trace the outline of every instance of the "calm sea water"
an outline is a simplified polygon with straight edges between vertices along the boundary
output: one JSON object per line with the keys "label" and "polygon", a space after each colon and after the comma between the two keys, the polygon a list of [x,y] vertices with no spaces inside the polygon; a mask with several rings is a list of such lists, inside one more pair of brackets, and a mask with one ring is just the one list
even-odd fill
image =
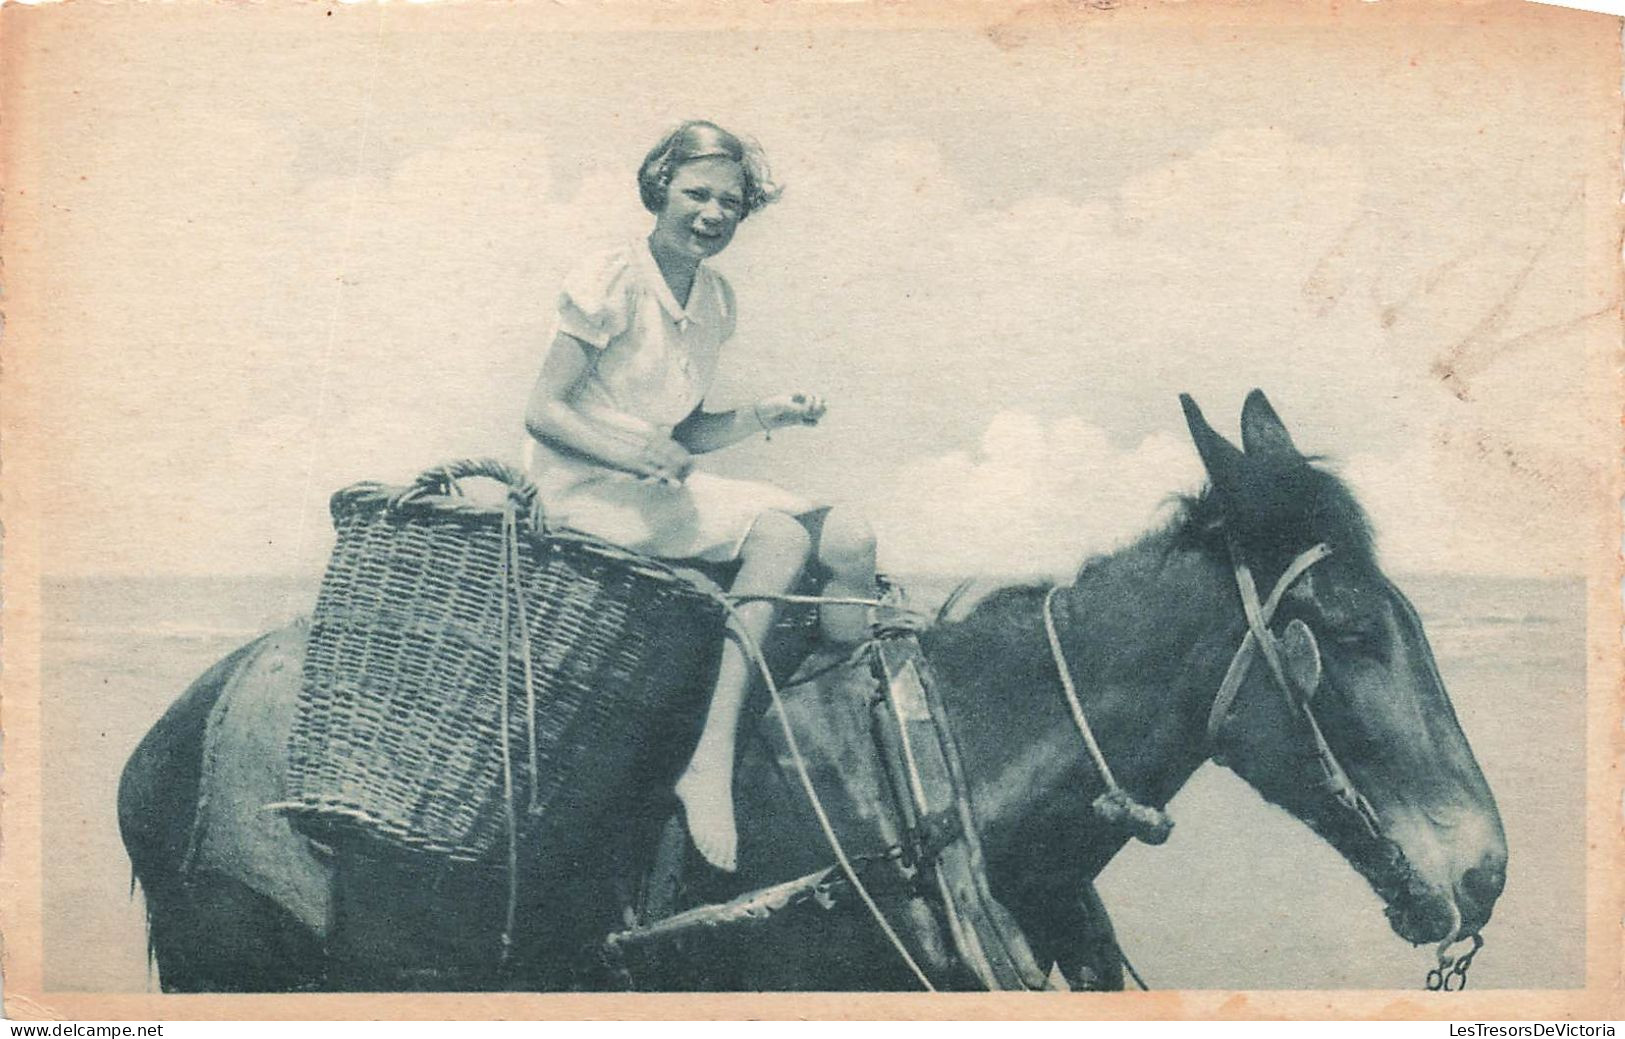
{"label": "calm sea water", "polygon": [[[248,638],[310,609],[315,580],[245,578],[61,580],[45,587],[44,732],[46,983],[51,990],[138,991],[154,986],[146,964],[142,915],[117,832],[114,800],[120,768],[145,731],[200,672]],[[1471,975],[1475,988],[1571,987],[1583,984],[1585,603],[1583,582],[1415,576],[1401,582],[1422,613],[1457,712],[1500,802],[1511,850],[1508,885]],[[1175,836],[1161,849],[1131,845],[1100,880],[1126,952],[1157,988],[1419,988],[1431,953],[1408,946],[1389,931],[1377,899],[1336,854],[1225,771],[1207,765],[1174,801]],[[908,581],[917,605],[927,606],[946,592],[947,582]]]}

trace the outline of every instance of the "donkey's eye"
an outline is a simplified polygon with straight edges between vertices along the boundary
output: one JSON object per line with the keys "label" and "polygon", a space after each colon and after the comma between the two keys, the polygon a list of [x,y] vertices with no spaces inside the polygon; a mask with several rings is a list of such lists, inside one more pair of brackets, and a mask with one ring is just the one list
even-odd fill
{"label": "donkey's eye", "polygon": [[1332,634],[1332,642],[1338,647],[1349,652],[1371,654],[1379,650],[1378,638],[1376,632],[1372,630],[1355,628],[1343,628]]}

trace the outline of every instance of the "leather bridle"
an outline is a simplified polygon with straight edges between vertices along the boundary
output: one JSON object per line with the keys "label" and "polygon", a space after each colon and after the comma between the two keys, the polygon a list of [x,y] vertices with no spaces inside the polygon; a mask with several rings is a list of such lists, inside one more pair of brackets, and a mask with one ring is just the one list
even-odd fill
{"label": "leather bridle", "polygon": [[[1272,631],[1271,622],[1286,595],[1313,566],[1333,553],[1326,543],[1318,543],[1298,554],[1280,575],[1266,600],[1260,601],[1253,575],[1233,540],[1229,542],[1230,561],[1247,624],[1210,709],[1206,727],[1208,755],[1216,761],[1223,759],[1223,734],[1234,704],[1256,656],[1262,653],[1274,681],[1292,709],[1302,717],[1310,733],[1327,788],[1339,805],[1353,813],[1373,841],[1392,844],[1381,832],[1379,818],[1368,800],[1361,794],[1326,739],[1310,704],[1322,678],[1317,648],[1313,648],[1313,632],[1301,618],[1288,623],[1285,640],[1299,642],[1298,651],[1314,653],[1313,679],[1301,685],[1283,660],[1283,638]],[[1042,616],[1062,690],[1092,762],[1107,790],[1092,804],[1095,814],[1110,824],[1122,826],[1144,843],[1161,844],[1173,825],[1162,810],[1139,804],[1118,784],[1092,732],[1078,696],[1053,615],[1053,603],[1060,589],[1053,586],[1043,601]],[[1459,911],[1452,902],[1456,923],[1437,947],[1438,967],[1428,974],[1427,988],[1452,990],[1465,987],[1467,969],[1484,943],[1480,934],[1459,935]],[[1458,957],[1450,953],[1451,946],[1467,939],[1473,943],[1471,950]]]}
{"label": "leather bridle", "polygon": [[[1285,595],[1301,577],[1333,551],[1324,543],[1317,543],[1295,557],[1280,576],[1266,601],[1260,602],[1253,574],[1233,542],[1229,543],[1232,568],[1248,626],[1226,672],[1209,713],[1206,730],[1210,756],[1219,757],[1223,731],[1235,701],[1257,655],[1261,653],[1278,688],[1307,724],[1329,790],[1340,804],[1354,813],[1373,839],[1381,840],[1378,818],[1332,750],[1309,704],[1316,688],[1300,688],[1282,659],[1281,639],[1269,626]],[[1161,810],[1137,803],[1116,781],[1084,713],[1053,617],[1053,601],[1060,588],[1052,588],[1043,602],[1042,615],[1052,655],[1073,720],[1083,739],[1088,755],[1107,790],[1093,803],[1094,812],[1109,822],[1126,824],[1133,834],[1147,843],[1159,844],[1166,840],[1172,824]],[[1289,637],[1313,639],[1307,625],[1298,619],[1288,627]],[[1293,624],[1304,629],[1301,635],[1291,635]]]}
{"label": "leather bridle", "polygon": [[[1341,805],[1356,813],[1373,838],[1381,839],[1378,819],[1372,806],[1356,787],[1326,739],[1310,704],[1316,688],[1301,688],[1282,660],[1282,640],[1269,625],[1286,594],[1309,569],[1332,553],[1326,543],[1318,543],[1296,556],[1280,576],[1267,599],[1261,603],[1251,570],[1232,541],[1230,551],[1233,572],[1248,626],[1227,670],[1210,711],[1206,731],[1211,752],[1218,753],[1226,722],[1255,656],[1261,652],[1278,688],[1307,724],[1329,790]],[[1294,620],[1290,625],[1301,625],[1307,635],[1310,629],[1302,620]]]}
{"label": "leather bridle", "polygon": [[[1268,598],[1260,603],[1254,578],[1233,540],[1229,545],[1232,566],[1248,627],[1224,677],[1209,714],[1206,733],[1211,755],[1218,758],[1225,724],[1256,653],[1262,653],[1278,687],[1309,727],[1328,788],[1339,804],[1353,812],[1373,840],[1388,842],[1381,834],[1379,820],[1368,800],[1360,793],[1328,743],[1310,705],[1317,688],[1301,688],[1281,659],[1281,638],[1269,627],[1275,611],[1296,582],[1313,566],[1331,554],[1331,548],[1320,542],[1296,556],[1278,579]],[[1437,947],[1438,966],[1427,976],[1427,989],[1452,991],[1467,987],[1467,971],[1484,942],[1479,934],[1459,935],[1459,911],[1452,902],[1455,924]],[[1472,941],[1472,948],[1460,957],[1449,953],[1452,946],[1461,941]],[[1288,638],[1293,638],[1292,627],[1301,624],[1306,635],[1311,629],[1300,619],[1288,624]],[[1314,670],[1318,684],[1320,672],[1318,664]]]}

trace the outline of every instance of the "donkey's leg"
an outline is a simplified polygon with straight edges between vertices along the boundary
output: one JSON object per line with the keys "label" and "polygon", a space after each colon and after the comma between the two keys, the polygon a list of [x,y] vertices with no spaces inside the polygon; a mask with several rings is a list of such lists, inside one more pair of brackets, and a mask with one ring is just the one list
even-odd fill
{"label": "donkey's leg", "polygon": [[148,902],[149,939],[161,986],[165,992],[277,992],[308,991],[328,987],[327,956],[319,939],[281,906],[235,881],[212,876],[199,876],[154,892],[144,892]]}
{"label": "donkey's leg", "polygon": [[1125,985],[1124,962],[1111,920],[1092,882],[1087,882],[1075,898],[1065,900],[1061,908],[1065,923],[1061,944],[1057,950],[1057,963],[1068,983],[1076,990],[1101,991],[1122,991]]}
{"label": "donkey's leg", "polygon": [[1092,881],[1064,869],[1035,881],[997,891],[1000,901],[1014,914],[1041,965],[1056,964],[1071,989],[1094,991],[1121,991],[1124,986],[1123,960],[1112,923]]}

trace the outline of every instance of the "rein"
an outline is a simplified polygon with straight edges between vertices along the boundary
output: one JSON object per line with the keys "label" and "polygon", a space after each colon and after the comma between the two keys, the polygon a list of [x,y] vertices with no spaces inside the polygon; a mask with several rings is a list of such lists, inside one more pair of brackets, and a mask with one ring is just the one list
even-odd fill
{"label": "rein", "polygon": [[[717,598],[737,622],[737,603],[750,601],[891,608],[897,615],[841,660],[783,687],[776,682],[760,645],[740,623],[734,630],[767,688],[793,770],[838,864],[785,886],[786,898],[798,897],[810,890],[822,902],[837,868],[924,991],[937,989],[876,903],[838,837],[812,781],[781,694],[785,690],[869,656],[886,686],[900,759],[909,781],[909,840],[921,866],[928,861],[943,905],[948,930],[963,967],[990,989],[1047,987],[1047,972],[1039,967],[1017,924],[992,896],[985,874],[978,831],[950,722],[928,683],[909,660],[901,670],[888,660],[888,647],[899,635],[912,636],[916,631],[905,619],[917,615],[884,600],[849,597],[717,593]],[[666,932],[739,916],[733,903],[655,926]],[[897,682],[905,674],[915,679],[908,708],[902,707]],[[643,931],[620,935],[617,944],[645,938]],[[745,898],[747,916],[756,910],[758,892]],[[908,854],[908,846],[897,846],[885,854]]]}
{"label": "rein", "polygon": [[[745,599],[718,592],[715,596],[735,623],[735,633],[739,638],[747,656],[755,665],[770,696],[781,731],[792,759],[796,775],[825,839],[850,887],[859,897],[880,930],[925,991],[933,992],[937,990],[872,897],[844,849],[813,782],[788,717],[788,713],[762,647],[739,619],[735,602]],[[752,599],[792,598],[788,596],[751,596]],[[818,598],[795,596],[797,600]]]}

